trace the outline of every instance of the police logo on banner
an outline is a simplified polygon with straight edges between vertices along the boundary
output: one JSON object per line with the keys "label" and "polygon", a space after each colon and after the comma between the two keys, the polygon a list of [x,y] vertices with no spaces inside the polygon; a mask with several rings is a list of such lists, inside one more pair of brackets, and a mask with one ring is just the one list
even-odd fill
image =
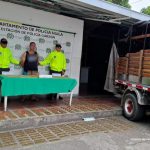
{"label": "police logo on banner", "polygon": [[30,41],[30,37],[26,35],[25,37],[24,35],[24,41]]}
{"label": "police logo on banner", "polygon": [[66,46],[70,47],[71,45],[71,43],[70,42],[66,42]]}
{"label": "police logo on banner", "polygon": [[14,69],[18,70],[22,67],[21,66],[17,65],[14,65]]}
{"label": "police logo on banner", "polygon": [[50,47],[49,49],[48,47],[46,50],[46,53],[50,53],[51,51]]}
{"label": "police logo on banner", "polygon": [[39,43],[41,43],[41,44],[45,43],[45,39],[41,38],[39,38]]}
{"label": "police logo on banner", "polygon": [[53,43],[55,45],[59,42],[56,40],[54,40]]}
{"label": "police logo on banner", "polygon": [[16,44],[15,46],[15,50],[21,50],[21,45],[20,44]]}
{"label": "police logo on banner", "polygon": [[14,35],[12,33],[8,33],[7,36],[8,39],[14,39]]}
{"label": "police logo on banner", "polygon": [[67,58],[66,61],[67,65],[68,64],[70,63],[70,59]]}

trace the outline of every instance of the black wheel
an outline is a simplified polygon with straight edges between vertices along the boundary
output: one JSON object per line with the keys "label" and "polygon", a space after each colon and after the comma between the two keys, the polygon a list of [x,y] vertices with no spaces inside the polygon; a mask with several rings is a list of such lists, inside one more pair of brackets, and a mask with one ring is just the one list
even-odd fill
{"label": "black wheel", "polygon": [[145,112],[143,107],[142,106],[138,104],[136,96],[133,94],[126,94],[124,98],[123,105],[123,115],[128,119],[132,121],[136,121],[141,120],[144,116]]}

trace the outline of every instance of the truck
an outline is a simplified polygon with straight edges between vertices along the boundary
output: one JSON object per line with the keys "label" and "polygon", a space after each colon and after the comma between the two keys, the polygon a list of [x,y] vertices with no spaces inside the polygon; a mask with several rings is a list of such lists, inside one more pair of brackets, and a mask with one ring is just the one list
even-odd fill
{"label": "truck", "polygon": [[[117,91],[117,92],[121,94],[121,104],[123,111],[123,115],[128,119],[132,121],[136,121],[140,120],[144,117],[146,110],[150,104],[150,21],[145,21],[143,22],[139,22],[134,25],[130,28],[128,33],[126,37],[122,39],[121,38],[122,53],[118,60],[117,61],[115,71],[116,69],[115,80],[115,87]],[[127,44],[124,46],[122,45]]]}

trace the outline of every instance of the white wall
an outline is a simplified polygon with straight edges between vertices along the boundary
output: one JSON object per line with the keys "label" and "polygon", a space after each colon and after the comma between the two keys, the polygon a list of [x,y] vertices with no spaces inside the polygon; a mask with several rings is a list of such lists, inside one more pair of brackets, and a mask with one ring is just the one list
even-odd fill
{"label": "white wall", "polygon": [[71,77],[76,79],[78,83],[74,93],[77,94],[78,94],[79,86],[79,80],[80,68],[80,64],[82,48],[83,28],[84,22],[81,20],[64,16],[51,13],[35,9],[28,7],[23,6],[11,3],[5,2],[0,1],[0,19],[22,23],[26,24],[35,25],[43,27],[53,28],[54,29],[72,32],[74,32],[76,33],[73,46],[72,52],[71,73]]}

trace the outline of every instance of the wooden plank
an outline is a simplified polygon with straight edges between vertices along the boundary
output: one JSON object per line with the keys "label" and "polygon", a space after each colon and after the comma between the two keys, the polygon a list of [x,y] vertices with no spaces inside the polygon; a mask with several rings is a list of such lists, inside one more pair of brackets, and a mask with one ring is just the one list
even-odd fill
{"label": "wooden plank", "polygon": [[143,61],[150,61],[150,57],[145,57],[147,56],[143,57]]}
{"label": "wooden plank", "polygon": [[150,57],[150,53],[144,53],[144,55],[142,56],[146,57]]}
{"label": "wooden plank", "polygon": [[150,73],[150,69],[142,69],[142,72],[145,73]]}
{"label": "wooden plank", "polygon": [[119,60],[118,63],[124,63],[128,61],[125,60]]}
{"label": "wooden plank", "polygon": [[127,73],[123,71],[121,72],[117,72],[117,74],[127,74]]}
{"label": "wooden plank", "polygon": [[150,65],[150,61],[143,61],[143,65]]}
{"label": "wooden plank", "polygon": [[138,63],[139,65],[140,60],[129,60],[129,64],[133,64]]}
{"label": "wooden plank", "polygon": [[142,76],[145,77],[150,77],[150,74],[148,73],[142,73]]}
{"label": "wooden plank", "polygon": [[117,71],[121,70],[125,71],[127,69],[125,68],[119,67],[118,66]]}
{"label": "wooden plank", "polygon": [[130,63],[128,67],[131,68],[139,68],[139,64],[137,63]]}
{"label": "wooden plank", "polygon": [[129,53],[129,60],[130,58],[131,57],[139,57],[140,53],[141,52],[136,52],[138,53]]}
{"label": "wooden plank", "polygon": [[125,59],[129,57],[124,56],[126,57],[119,57],[119,59]]}
{"label": "wooden plank", "polygon": [[139,61],[140,59],[140,57],[131,57],[130,56],[129,61]]}
{"label": "wooden plank", "polygon": [[140,69],[129,68],[129,70],[127,71],[138,72],[139,70]]}
{"label": "wooden plank", "polygon": [[117,60],[116,67],[115,69],[117,74],[127,74],[128,68],[128,58],[126,57],[121,57]]}
{"label": "wooden plank", "polygon": [[[135,68],[140,68],[140,64],[139,63],[141,62],[131,62],[130,64],[129,62],[128,68],[132,68],[137,67]],[[129,67],[132,66],[134,67]]]}
{"label": "wooden plank", "polygon": [[129,60],[119,60],[118,63],[125,63]]}
{"label": "wooden plank", "polygon": [[127,59],[125,60],[126,59],[120,60],[120,58],[118,62],[127,62],[128,60]]}
{"label": "wooden plank", "polygon": [[143,60],[143,53],[144,53],[142,49],[140,52],[140,56],[139,67],[138,78],[139,76],[139,82],[141,79],[142,70]]}
{"label": "wooden plank", "polygon": [[127,67],[119,66],[116,68],[119,70],[125,70],[126,68]]}
{"label": "wooden plank", "polygon": [[122,69],[119,69],[115,72],[122,73],[122,72],[126,73],[126,70]]}
{"label": "wooden plank", "polygon": [[129,71],[128,75],[134,75],[138,76],[138,72],[135,72]]}
{"label": "wooden plank", "polygon": [[129,60],[127,60],[126,67],[126,74],[128,74],[128,70]]}
{"label": "wooden plank", "polygon": [[125,57],[120,57],[119,60],[121,60],[125,61],[129,58]]}
{"label": "wooden plank", "polygon": [[119,66],[123,67],[126,67],[128,65],[126,64],[118,64],[118,68]]}
{"label": "wooden plank", "polygon": [[129,71],[138,72],[139,70],[139,68],[129,68],[128,67]]}
{"label": "wooden plank", "polygon": [[150,69],[150,65],[143,65],[142,69]]}
{"label": "wooden plank", "polygon": [[143,50],[144,53],[150,53],[150,49],[146,49],[148,50]]}

